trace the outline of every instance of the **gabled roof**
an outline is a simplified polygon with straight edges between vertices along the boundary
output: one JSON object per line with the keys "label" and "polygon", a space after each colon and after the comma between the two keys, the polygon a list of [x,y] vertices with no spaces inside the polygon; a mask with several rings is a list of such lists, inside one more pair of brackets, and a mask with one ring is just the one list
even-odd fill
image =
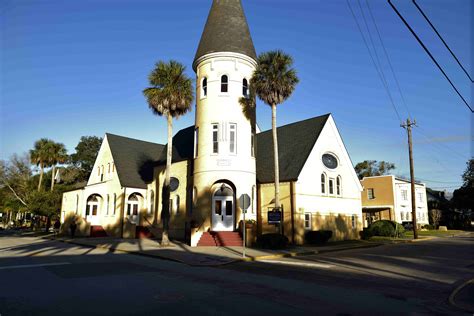
{"label": "gabled roof", "polygon": [[[172,161],[173,163],[194,158],[194,125],[185,128],[180,130],[173,138],[173,142]],[[164,145],[161,154],[157,160],[156,165],[166,164],[167,146],[168,145]]]}
{"label": "gabled roof", "polygon": [[217,52],[231,52],[240,53],[250,57],[256,60],[256,54],[247,23],[240,0],[214,0],[208,16],[193,63],[193,69],[196,70],[196,60],[207,54]]}
{"label": "gabled roof", "polygon": [[[282,126],[277,128],[277,134],[278,140],[280,181],[288,181],[297,179],[320,134],[328,119],[330,114],[324,115]],[[274,181],[273,143],[272,136],[272,131],[268,130],[257,134],[256,163],[257,181],[261,183],[269,183]]]}
{"label": "gabled roof", "polygon": [[160,156],[165,146],[160,144],[134,139],[117,135],[106,133],[106,135],[112,155],[119,180],[123,187],[146,188],[147,183],[153,180],[153,167],[156,161]]}

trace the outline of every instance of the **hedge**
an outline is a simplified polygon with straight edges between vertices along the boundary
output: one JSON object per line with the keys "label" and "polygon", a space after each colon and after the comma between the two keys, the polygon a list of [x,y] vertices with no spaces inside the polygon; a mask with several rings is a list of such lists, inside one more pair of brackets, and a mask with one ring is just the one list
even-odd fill
{"label": "hedge", "polygon": [[333,232],[329,230],[319,230],[315,231],[310,231],[306,232],[305,237],[305,239],[306,243],[311,244],[322,244],[327,242],[332,236]]}

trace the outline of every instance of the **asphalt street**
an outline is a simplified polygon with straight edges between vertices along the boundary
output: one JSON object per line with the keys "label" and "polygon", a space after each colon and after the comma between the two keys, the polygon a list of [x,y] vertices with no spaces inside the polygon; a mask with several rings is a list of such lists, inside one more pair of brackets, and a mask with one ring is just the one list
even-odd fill
{"label": "asphalt street", "polygon": [[288,315],[292,314],[359,315],[383,314],[470,315],[448,303],[448,297],[454,289],[465,281],[474,277],[474,234],[461,237],[437,239],[418,243],[390,245],[287,259],[268,260],[261,262],[240,262],[217,267],[193,267],[169,261],[113,252],[103,249],[88,248],[38,238],[5,236],[0,237],[0,315],[143,315],[190,315]]}

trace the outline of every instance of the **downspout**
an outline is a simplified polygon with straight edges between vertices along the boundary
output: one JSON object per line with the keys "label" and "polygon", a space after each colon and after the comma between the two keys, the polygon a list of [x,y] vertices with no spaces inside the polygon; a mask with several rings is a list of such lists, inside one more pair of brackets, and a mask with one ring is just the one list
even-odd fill
{"label": "downspout", "polygon": [[295,242],[295,225],[294,220],[295,200],[294,194],[295,190],[295,183],[296,182],[292,181],[290,183],[290,195],[291,215],[291,234],[292,244],[296,243]]}
{"label": "downspout", "polygon": [[120,214],[120,238],[123,238],[124,228],[124,215],[125,201],[126,191],[126,187],[124,187],[123,190],[122,198],[122,202]]}

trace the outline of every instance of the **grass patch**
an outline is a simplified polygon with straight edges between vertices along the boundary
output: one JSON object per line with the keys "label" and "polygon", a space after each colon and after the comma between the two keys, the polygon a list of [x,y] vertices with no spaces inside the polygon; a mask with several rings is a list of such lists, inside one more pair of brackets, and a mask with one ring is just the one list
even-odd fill
{"label": "grass patch", "polygon": [[[433,236],[437,237],[450,236],[458,234],[464,232],[461,230],[451,230],[445,231],[433,230],[430,230],[426,231],[418,231],[418,236]],[[405,237],[409,237],[413,238],[413,231],[406,231],[405,233]]]}

